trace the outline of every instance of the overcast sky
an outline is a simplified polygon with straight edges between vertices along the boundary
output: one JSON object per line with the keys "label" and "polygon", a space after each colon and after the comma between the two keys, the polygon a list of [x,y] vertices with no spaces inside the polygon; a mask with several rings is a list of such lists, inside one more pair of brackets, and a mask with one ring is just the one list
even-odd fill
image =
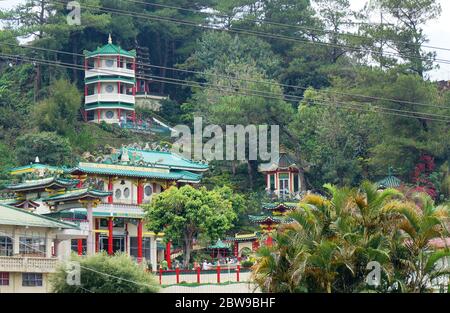
{"label": "overcast sky", "polygon": [[[450,1],[446,0],[439,0],[442,7],[442,12],[441,17],[437,20],[432,21],[425,26],[425,33],[431,41],[426,45],[446,48],[450,48]],[[441,80],[450,80],[450,65],[440,64],[440,68],[429,73],[432,79]],[[11,8],[23,0],[0,0],[0,9]],[[440,59],[450,60],[450,51],[437,50],[437,58]],[[354,9],[358,9],[362,7],[366,1],[364,0],[350,0],[351,3]]]}

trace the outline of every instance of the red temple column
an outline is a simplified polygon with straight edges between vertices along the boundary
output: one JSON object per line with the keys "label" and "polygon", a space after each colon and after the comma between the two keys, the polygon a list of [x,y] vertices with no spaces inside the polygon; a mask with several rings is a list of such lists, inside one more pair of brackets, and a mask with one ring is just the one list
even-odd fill
{"label": "red temple column", "polygon": [[111,255],[113,254],[113,218],[111,217],[109,217],[108,222],[108,254]]}
{"label": "red temple column", "polygon": [[139,205],[143,203],[143,186],[141,181],[139,180],[138,179],[137,192],[137,204]]}
{"label": "red temple column", "polygon": [[[96,232],[95,235],[95,252],[97,253],[99,250],[99,233]],[[97,219],[95,219],[95,230],[98,230],[99,228],[99,220]]]}
{"label": "red temple column", "polygon": [[[109,177],[108,187],[108,191],[112,192],[113,190],[113,181],[112,177]],[[108,197],[108,203],[112,204],[113,202],[113,196],[111,195],[109,196]]]}
{"label": "red temple column", "polygon": [[81,256],[83,254],[82,247],[82,239],[78,239],[77,242],[77,251],[79,256]]}
{"label": "red temple column", "polygon": [[139,264],[142,260],[143,253],[142,249],[143,235],[143,223],[141,218],[138,223],[137,235],[138,237],[138,248],[137,255]]}
{"label": "red temple column", "polygon": [[166,244],[166,259],[168,266],[169,269],[171,269],[171,241],[168,241]]}
{"label": "red temple column", "polygon": [[85,85],[85,88],[84,93],[86,97],[88,94],[88,87],[89,86]]}

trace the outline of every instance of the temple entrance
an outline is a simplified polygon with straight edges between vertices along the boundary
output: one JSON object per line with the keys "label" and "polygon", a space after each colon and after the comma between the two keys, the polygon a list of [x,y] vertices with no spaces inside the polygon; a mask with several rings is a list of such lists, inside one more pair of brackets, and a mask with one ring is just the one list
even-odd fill
{"label": "temple entrance", "polygon": [[[113,253],[120,252],[125,252],[125,237],[123,236],[113,236]],[[101,237],[100,240],[100,250],[108,251],[108,237]]]}

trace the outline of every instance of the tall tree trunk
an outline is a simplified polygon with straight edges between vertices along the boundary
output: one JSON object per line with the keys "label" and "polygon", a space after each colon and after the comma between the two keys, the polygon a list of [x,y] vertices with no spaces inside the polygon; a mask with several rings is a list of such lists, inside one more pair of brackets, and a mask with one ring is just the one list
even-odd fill
{"label": "tall tree trunk", "polygon": [[187,269],[190,261],[192,246],[192,236],[188,234],[185,234],[184,239],[183,245],[184,255],[183,266]]}

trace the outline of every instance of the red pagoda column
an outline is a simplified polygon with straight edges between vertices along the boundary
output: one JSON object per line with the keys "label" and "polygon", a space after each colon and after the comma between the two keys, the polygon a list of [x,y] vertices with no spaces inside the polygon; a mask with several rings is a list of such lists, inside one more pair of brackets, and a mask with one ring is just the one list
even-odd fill
{"label": "red pagoda column", "polygon": [[97,117],[99,123],[100,121],[100,109],[97,109]]}
{"label": "red pagoda column", "polygon": [[82,239],[78,239],[77,242],[77,251],[79,256],[83,255],[82,254]]}
{"label": "red pagoda column", "polygon": [[171,241],[168,241],[166,245],[166,259],[168,266],[169,269],[171,269]]}
{"label": "red pagoda column", "polygon": [[[108,187],[108,191],[112,192],[113,190],[113,181],[112,177],[109,177]],[[108,197],[108,203],[111,204],[113,203],[113,196],[111,195],[109,196]]]}
{"label": "red pagoda column", "polygon": [[143,200],[143,188],[142,183],[139,179],[138,181],[137,188],[137,203],[138,205],[142,204]]}
{"label": "red pagoda column", "polygon": [[142,254],[143,256],[142,250],[143,226],[142,220],[141,218],[138,222],[137,234],[138,240],[138,248],[137,255],[139,264],[142,260]]}
{"label": "red pagoda column", "polygon": [[111,217],[109,217],[108,222],[108,254],[111,255],[113,254],[113,218]]}
{"label": "red pagoda column", "polygon": [[[96,232],[95,235],[95,252],[97,253],[99,250],[99,233]],[[97,219],[95,219],[95,230],[98,230],[99,228],[99,220]]]}
{"label": "red pagoda column", "polygon": [[238,241],[235,241],[234,244],[234,256],[237,257],[239,256],[239,245]]}

